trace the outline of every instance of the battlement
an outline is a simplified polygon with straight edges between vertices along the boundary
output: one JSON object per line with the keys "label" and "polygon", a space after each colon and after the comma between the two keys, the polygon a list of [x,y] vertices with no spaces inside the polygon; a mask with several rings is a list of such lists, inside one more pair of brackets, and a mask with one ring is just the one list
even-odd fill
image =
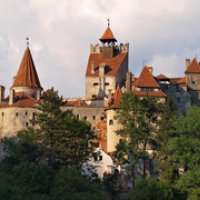
{"label": "battlement", "polygon": [[113,45],[112,43],[107,46],[103,45],[104,46],[100,46],[99,44],[93,45],[94,44],[90,44],[90,53],[102,53],[102,51],[103,47],[112,47],[116,50],[121,53],[124,52],[128,52],[129,50],[129,43],[124,44],[120,43],[120,45]]}

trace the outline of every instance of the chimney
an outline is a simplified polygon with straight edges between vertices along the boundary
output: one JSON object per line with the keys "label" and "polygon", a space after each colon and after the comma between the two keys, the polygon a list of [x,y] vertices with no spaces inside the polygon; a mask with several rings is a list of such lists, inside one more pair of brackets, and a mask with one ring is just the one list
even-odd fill
{"label": "chimney", "polygon": [[126,77],[126,88],[127,92],[131,92],[132,90],[132,84],[133,74],[131,72],[127,72]]}
{"label": "chimney", "polygon": [[187,69],[190,65],[190,59],[186,59],[185,61],[186,69],[187,71]]}
{"label": "chimney", "polygon": [[40,100],[41,96],[41,91],[38,89],[36,92],[36,100]]}
{"label": "chimney", "polygon": [[105,63],[101,63],[99,66],[99,75],[100,77],[104,77],[105,73],[105,69],[106,65]]}
{"label": "chimney", "polygon": [[12,89],[10,90],[9,99],[9,105],[12,105],[14,102],[15,91]]}
{"label": "chimney", "polygon": [[5,87],[4,86],[0,86],[0,102],[2,102],[5,97]]}
{"label": "chimney", "polygon": [[149,70],[152,75],[153,75],[153,67],[148,67]]}
{"label": "chimney", "polygon": [[94,74],[95,72],[95,68],[94,61],[92,61],[91,68],[91,73]]}

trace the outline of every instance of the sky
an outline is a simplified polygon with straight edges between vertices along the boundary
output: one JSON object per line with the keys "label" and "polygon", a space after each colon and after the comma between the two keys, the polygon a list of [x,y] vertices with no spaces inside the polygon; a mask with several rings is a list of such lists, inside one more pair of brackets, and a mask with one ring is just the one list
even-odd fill
{"label": "sky", "polygon": [[90,44],[95,44],[99,43],[99,39],[102,35],[107,27],[107,19],[110,18],[110,26],[115,36],[119,43],[129,43],[129,70],[133,72],[135,76],[139,75],[144,65],[153,66],[154,72],[154,76],[163,73],[171,77],[183,76],[185,68],[185,59],[195,57],[200,60],[200,0],[106,0],[1,0],[0,5],[0,85],[5,85],[7,95],[12,84],[12,81],[18,70],[23,55],[26,48],[26,37],[30,37],[30,47],[41,84],[45,90],[53,86],[59,93],[65,97],[84,97],[85,93],[85,75],[90,49]]}

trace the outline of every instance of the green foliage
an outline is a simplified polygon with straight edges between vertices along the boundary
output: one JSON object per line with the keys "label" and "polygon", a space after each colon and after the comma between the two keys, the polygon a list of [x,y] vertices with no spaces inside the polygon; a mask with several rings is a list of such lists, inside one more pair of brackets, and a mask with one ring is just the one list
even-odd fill
{"label": "green foliage", "polygon": [[93,183],[89,180],[84,177],[81,176],[79,171],[76,168],[72,167],[65,167],[61,168],[55,179],[55,182],[54,187],[51,192],[51,197],[52,199],[63,200],[83,200],[92,199],[97,200],[106,199],[106,196],[100,190],[100,186],[97,184]]}
{"label": "green foliage", "polygon": [[38,142],[43,149],[47,158],[49,163],[57,166],[61,164],[79,165],[85,160],[88,155],[89,151],[89,142],[94,138],[94,134],[89,124],[76,118],[71,111],[61,111],[62,102],[62,98],[57,95],[59,94],[52,89],[45,91],[43,96],[43,100],[41,104],[40,104],[38,108],[41,112],[38,113],[37,118],[35,122],[39,127],[36,131],[37,135],[39,135]]}
{"label": "green foliage", "polygon": [[137,180],[135,183],[135,187],[130,191],[128,195],[127,200],[178,200],[183,200],[185,199],[184,195],[180,193],[181,192],[175,190],[164,182],[159,182],[153,179],[140,179],[142,180]]}
{"label": "green foliage", "polygon": [[178,181],[176,187],[177,185],[177,188],[188,193],[188,197],[187,200],[199,200],[200,198],[200,169],[196,170],[189,171],[182,175]]}
{"label": "green foliage", "polygon": [[[147,148],[149,144],[155,146],[155,141],[154,136],[157,129],[158,122],[159,110],[158,104],[154,98],[148,97],[140,98],[136,96],[132,93],[125,93],[122,98],[120,104],[120,108],[117,114],[117,118],[123,126],[117,133],[127,138],[125,146],[127,147],[127,152],[131,152],[132,161],[134,164],[139,156],[145,159],[148,157],[147,152]],[[146,168],[144,164],[143,176],[145,177],[146,172]],[[121,146],[118,146],[118,150],[119,148]]]}
{"label": "green foliage", "polygon": [[95,184],[81,176],[79,167],[87,157],[90,149],[89,142],[94,138],[94,134],[91,129],[90,125],[84,121],[79,120],[73,115],[71,111],[61,111],[62,100],[54,90],[50,89],[44,93],[42,102],[38,107],[39,111],[34,122],[36,129],[29,128],[19,132],[16,138],[4,140],[5,153],[6,152],[4,159],[0,160],[0,199],[11,200],[20,200],[24,199],[31,200],[51,200],[58,199],[62,200],[71,199],[96,199],[98,200],[107,198],[103,193],[103,189],[97,184]]}
{"label": "green foliage", "polygon": [[188,108],[186,114],[183,116],[178,117],[175,121],[174,119],[174,125],[176,129],[176,132],[178,136],[181,135],[186,135],[188,137],[200,137],[200,120],[196,120],[199,119],[200,119],[200,108],[196,106],[192,106]]}

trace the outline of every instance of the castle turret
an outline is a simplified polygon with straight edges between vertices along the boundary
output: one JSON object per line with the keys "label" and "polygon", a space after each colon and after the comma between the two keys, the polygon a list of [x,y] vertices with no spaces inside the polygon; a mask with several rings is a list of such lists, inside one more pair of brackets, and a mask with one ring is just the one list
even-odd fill
{"label": "castle turret", "polygon": [[187,67],[185,72],[186,76],[186,82],[188,92],[192,95],[191,96],[192,104],[199,105],[200,105],[200,67],[198,62],[196,58],[195,58],[190,62],[188,58],[186,61],[186,67]]}
{"label": "castle turret", "polygon": [[125,86],[126,76],[128,69],[128,56],[129,44],[123,44],[117,45],[116,43],[117,41],[110,27],[110,23],[108,19],[108,25],[104,33],[100,39],[101,45],[98,44],[90,46],[90,54],[87,67],[86,74],[86,98],[97,97],[108,97],[109,93],[114,94],[118,84],[120,87]]}
{"label": "castle turret", "polygon": [[42,90],[42,89],[38,76],[34,63],[29,47],[28,45],[23,56],[18,72],[14,80],[13,86],[10,88],[13,89],[16,93],[19,92],[24,92],[34,98],[38,98],[39,94]]}

